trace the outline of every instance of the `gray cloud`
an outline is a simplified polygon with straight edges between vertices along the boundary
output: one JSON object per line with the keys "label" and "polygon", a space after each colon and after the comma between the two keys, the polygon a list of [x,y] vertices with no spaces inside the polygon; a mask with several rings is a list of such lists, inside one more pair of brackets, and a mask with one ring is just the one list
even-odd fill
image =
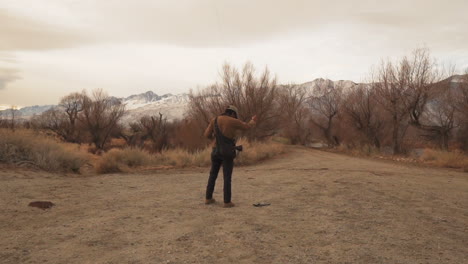
{"label": "gray cloud", "polygon": [[[111,87],[123,95],[133,92],[132,87],[189,87],[213,81],[212,73],[225,59],[238,64],[248,59],[261,66],[266,64],[286,82],[304,82],[317,77],[359,80],[373,63],[378,63],[381,56],[397,57],[406,54],[415,48],[427,45],[436,56],[446,62],[468,67],[468,29],[468,0],[397,0],[387,1],[365,0],[167,0],[108,0],[104,1],[86,0],[19,0],[3,1],[0,13],[0,88],[20,78],[19,72],[11,68],[21,69],[22,80],[15,83],[15,89],[3,89],[1,99],[15,104],[29,104],[41,102],[54,103],[43,98],[62,95],[65,88],[78,90],[84,87]],[[39,98],[31,92],[33,86],[49,91]]]}
{"label": "gray cloud", "polygon": [[47,49],[67,47],[98,42],[112,43],[133,42],[163,43],[172,45],[196,47],[219,47],[244,45],[273,38],[280,38],[296,33],[313,35],[317,31],[330,24],[341,24],[354,27],[361,31],[370,28],[403,40],[422,43],[426,40],[422,33],[433,35],[429,39],[450,45],[454,42],[463,43],[468,37],[466,26],[468,22],[466,14],[468,4],[467,0],[451,0],[449,4],[444,0],[395,0],[386,2],[367,0],[344,1],[332,0],[241,0],[233,1],[227,0],[129,1],[108,0],[104,1],[66,1],[50,0],[49,2],[59,5],[70,11],[75,20],[80,22],[80,29],[74,29],[58,22],[54,24],[49,24],[0,10],[0,33],[6,41],[0,42],[0,49]]}
{"label": "gray cloud", "polygon": [[[342,20],[342,16],[335,10],[334,1],[330,1],[326,4],[322,1],[308,1],[302,0],[280,1],[263,0],[251,1],[242,0],[236,1],[202,0],[193,1],[183,0],[181,1],[141,1],[137,2],[107,1],[102,1],[97,5],[81,5],[82,13],[89,15],[88,19],[95,25],[99,36],[120,40],[133,40],[152,41],[183,46],[211,47],[216,46],[234,46],[259,41],[292,31],[305,30],[312,30],[321,26],[325,23]],[[98,11],[93,15],[92,9]]]}
{"label": "gray cloud", "polygon": [[[384,31],[401,30],[393,35],[402,38],[417,41],[421,38],[421,29],[425,34],[444,32],[448,34],[468,35],[466,27],[468,23],[466,13],[468,2],[464,0],[453,0],[448,3],[442,0],[417,0],[411,1],[395,0],[388,2],[365,0],[348,1],[328,0],[291,0],[287,1],[269,0],[244,0],[230,1],[208,0],[150,1],[136,1],[128,2],[113,0],[81,3],[72,8],[79,10],[80,14],[86,14],[86,20],[91,21],[99,37],[123,41],[152,41],[183,46],[209,47],[216,46],[235,46],[296,33],[311,34],[330,24],[353,25],[361,30],[370,27]],[[443,39],[442,42],[450,39]]]}
{"label": "gray cloud", "polygon": [[12,54],[7,52],[1,52],[0,50],[0,63],[16,63],[17,61],[16,57]]}
{"label": "gray cloud", "polygon": [[20,79],[19,75],[19,71],[15,69],[7,68],[0,68],[0,90],[6,88],[7,84],[16,80]]}
{"label": "gray cloud", "polygon": [[90,42],[91,37],[81,32],[74,31],[69,28],[45,23],[23,16],[12,13],[0,8],[0,34],[3,38],[0,42],[0,51],[23,50],[41,50],[63,48],[76,46],[85,42]]}

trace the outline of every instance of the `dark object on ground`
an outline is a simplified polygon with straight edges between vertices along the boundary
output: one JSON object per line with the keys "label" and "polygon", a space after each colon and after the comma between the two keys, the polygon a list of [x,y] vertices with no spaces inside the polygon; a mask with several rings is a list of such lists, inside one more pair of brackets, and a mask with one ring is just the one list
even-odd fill
{"label": "dark object on ground", "polygon": [[261,207],[268,206],[271,204],[269,203],[257,203],[255,204],[252,205],[256,207]]}
{"label": "dark object on ground", "polygon": [[35,207],[42,209],[49,209],[54,206],[56,205],[49,201],[35,201],[28,204],[30,205],[28,206]]}

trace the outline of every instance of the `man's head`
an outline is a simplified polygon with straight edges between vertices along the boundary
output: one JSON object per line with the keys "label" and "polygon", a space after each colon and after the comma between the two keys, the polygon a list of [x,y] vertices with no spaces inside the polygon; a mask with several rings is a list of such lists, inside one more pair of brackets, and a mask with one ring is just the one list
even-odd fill
{"label": "man's head", "polygon": [[230,105],[226,108],[225,113],[226,115],[236,118],[238,118],[238,111],[237,107],[233,106],[235,105]]}

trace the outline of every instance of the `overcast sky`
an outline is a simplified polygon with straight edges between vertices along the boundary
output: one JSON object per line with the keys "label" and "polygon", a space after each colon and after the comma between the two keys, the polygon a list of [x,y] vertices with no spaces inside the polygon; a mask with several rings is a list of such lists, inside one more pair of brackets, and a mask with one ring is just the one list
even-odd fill
{"label": "overcast sky", "polygon": [[398,58],[419,47],[428,47],[440,63],[455,65],[459,70],[468,67],[468,0],[394,0],[390,1],[352,0],[345,1],[323,0],[159,0],[105,0],[0,0],[0,105],[17,105],[56,104],[61,97],[71,92],[101,88],[115,96],[125,96],[150,90],[159,94],[187,92],[217,81],[220,68],[225,61],[240,66],[248,60],[260,70],[268,66],[281,83],[301,83],[321,77],[336,80],[346,79],[358,82],[366,78],[372,66],[378,64],[382,58]]}

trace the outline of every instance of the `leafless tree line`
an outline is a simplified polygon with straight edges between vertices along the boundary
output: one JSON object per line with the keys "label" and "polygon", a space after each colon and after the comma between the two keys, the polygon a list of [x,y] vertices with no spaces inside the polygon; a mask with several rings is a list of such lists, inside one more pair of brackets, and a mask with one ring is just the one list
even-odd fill
{"label": "leafless tree line", "polygon": [[344,93],[340,87],[319,87],[315,89],[311,107],[315,112],[314,123],[321,118],[327,121],[317,125],[324,130],[325,137],[332,145],[337,143],[330,135],[334,117],[344,131],[334,131],[337,135],[349,133],[349,128],[358,132],[362,137],[355,136],[347,141],[361,140],[378,148],[382,147],[382,142],[389,141],[394,154],[404,152],[402,144],[409,129],[416,129],[419,135],[434,142],[441,148],[447,150],[455,128],[459,128],[466,118],[466,103],[463,99],[467,92],[467,75],[461,76],[465,79],[455,83],[448,78],[453,72],[443,71],[431,56],[427,49],[417,49],[408,57],[406,56],[396,62],[388,61],[383,61],[373,73],[371,82],[367,84],[357,85],[348,90]]}
{"label": "leafless tree line", "polygon": [[232,104],[240,106],[241,118],[247,118],[257,113],[262,121],[254,132],[248,135],[252,139],[260,139],[274,135],[282,135],[290,139],[293,144],[306,144],[315,139],[322,139],[330,146],[335,146],[343,143],[352,145],[365,144],[378,148],[389,146],[394,154],[405,152],[405,143],[408,139],[408,131],[417,135],[417,140],[422,142],[428,140],[443,149],[448,149],[451,141],[457,135],[456,139],[466,150],[468,146],[468,75],[462,75],[460,81],[455,83],[448,79],[453,73],[442,69],[431,56],[429,50],[423,48],[414,50],[412,54],[395,61],[385,60],[372,72],[370,82],[349,87],[343,87],[341,82],[316,82],[312,88],[301,85],[277,85],[275,79],[270,79],[268,69],[256,76],[254,67],[248,62],[240,72],[230,65],[225,65],[221,74],[221,82],[190,95],[189,117],[202,123],[206,124],[215,116],[220,114],[227,105]]}
{"label": "leafless tree line", "polygon": [[18,120],[21,116],[21,114],[19,110],[18,111],[18,107],[13,105],[9,109],[1,111],[0,114],[0,127],[3,128],[8,128],[14,131],[15,130],[17,126]]}
{"label": "leafless tree line", "polygon": [[102,90],[94,90],[90,96],[84,91],[80,93],[73,93],[62,98],[59,103],[58,107],[48,110],[40,115],[33,118],[31,122],[33,127],[50,130],[65,141],[76,143],[83,143],[85,142],[93,144],[97,150],[103,150],[113,136],[116,136],[119,132],[119,122],[125,113],[125,106],[118,100],[109,96]]}
{"label": "leafless tree line", "polygon": [[164,118],[162,114],[158,112],[159,116],[145,116],[141,117],[138,121],[130,123],[130,129],[127,131],[123,130],[122,134],[121,134],[129,146],[144,148],[145,142],[150,141],[152,145],[151,145],[150,149],[154,151],[159,152],[163,150],[168,145],[169,131],[169,126],[166,118]]}
{"label": "leafless tree line", "polygon": [[[256,127],[245,135],[249,140],[261,140],[275,136],[287,137],[293,144],[306,144],[320,140],[331,146],[343,145],[369,145],[377,148],[390,147],[395,154],[404,152],[410,135],[437,145],[443,149],[448,149],[451,143],[458,144],[460,148],[468,150],[468,71],[455,82],[448,78],[453,72],[442,71],[427,49],[416,49],[412,54],[396,61],[384,60],[371,74],[371,80],[367,83],[345,87],[342,82],[315,82],[313,87],[305,85],[279,85],[268,69],[258,72],[249,62],[240,70],[229,64],[224,65],[220,74],[220,81],[201,90],[190,93],[187,113],[183,120],[170,122],[160,113],[143,117],[127,125],[119,123],[126,112],[125,107],[118,99],[109,96],[101,90],[94,91],[89,95],[85,92],[73,93],[62,98],[58,106],[32,119],[29,126],[50,130],[66,141],[77,143],[90,143],[98,150],[106,149],[111,138],[120,138],[129,146],[149,149],[150,151],[159,152],[166,148],[179,147],[195,150],[205,147],[208,143],[202,136],[203,131],[212,118],[220,114],[231,104],[238,106],[240,119],[245,121],[257,114],[258,120]],[[0,120],[0,125],[15,128],[14,117],[13,122]]]}
{"label": "leafless tree line", "polygon": [[160,112],[158,116],[154,115],[144,116],[132,122],[127,126],[119,122],[126,113],[125,105],[118,99],[109,96],[102,90],[98,89],[93,91],[90,96],[84,91],[80,93],[72,93],[62,98],[59,103],[58,107],[51,109],[32,119],[31,123],[34,128],[45,129],[52,131],[64,141],[75,143],[89,143],[94,145],[94,150],[99,152],[107,148],[112,138],[123,139],[126,145],[132,147],[146,148],[151,151],[156,152],[160,152],[169,145],[169,131],[172,127]]}

